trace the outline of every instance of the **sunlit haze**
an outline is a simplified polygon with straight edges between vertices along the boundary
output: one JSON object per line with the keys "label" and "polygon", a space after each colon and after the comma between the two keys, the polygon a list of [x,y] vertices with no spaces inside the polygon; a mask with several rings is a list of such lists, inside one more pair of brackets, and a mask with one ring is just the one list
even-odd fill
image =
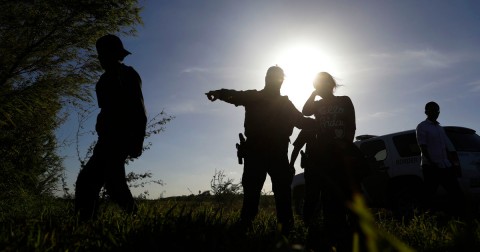
{"label": "sunlit haze", "polygon": [[[166,185],[132,189],[135,195],[148,189],[151,198],[193,194],[210,189],[210,181],[216,170],[221,170],[236,183],[240,182],[243,168],[237,161],[235,145],[238,141],[238,133],[243,132],[244,108],[218,101],[210,102],[204,94],[209,91],[223,88],[239,90],[262,89],[267,68],[276,64],[284,69],[286,76],[281,93],[288,96],[299,110],[313,90],[313,80],[317,72],[325,71],[331,73],[340,85],[335,95],[349,95],[355,107],[357,134],[383,134],[412,129],[425,118],[424,107],[427,102],[434,100],[442,107],[439,122],[446,126],[464,126],[480,131],[479,104],[480,80],[480,1],[453,1],[449,0],[427,1],[408,0],[402,1],[299,0],[225,1],[212,0],[198,1],[181,1],[139,1],[145,5],[141,14],[144,24],[138,27],[137,37],[127,37],[120,34],[126,49],[133,53],[125,58],[125,64],[134,67],[142,77],[145,103],[150,118],[163,110],[176,118],[165,125],[165,131],[148,139],[153,145],[140,159],[128,165],[127,172],[151,172],[154,179],[162,179]],[[80,167],[75,150],[76,119],[73,115],[58,131],[59,141],[66,140],[72,144],[60,152],[65,158],[67,183],[72,189]],[[83,153],[96,136],[83,135],[79,150]],[[96,114],[84,126],[85,131],[94,129]],[[272,191],[268,177],[263,191]],[[294,141],[299,131],[295,129],[290,141]],[[297,173],[304,171],[297,165]]]}
{"label": "sunlit haze", "polygon": [[322,44],[316,41],[301,41],[297,42],[291,42],[273,54],[277,57],[273,62],[277,62],[280,67],[284,68],[286,76],[282,89],[282,94],[289,96],[290,100],[300,109],[313,90],[313,80],[318,72],[328,72],[334,76],[338,73],[338,69],[336,67],[335,57],[329,54],[328,47],[323,47]]}

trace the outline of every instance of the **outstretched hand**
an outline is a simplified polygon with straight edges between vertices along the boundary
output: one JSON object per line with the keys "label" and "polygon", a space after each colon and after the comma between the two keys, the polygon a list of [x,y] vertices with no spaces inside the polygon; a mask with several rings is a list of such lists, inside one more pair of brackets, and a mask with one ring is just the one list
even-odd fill
{"label": "outstretched hand", "polygon": [[217,91],[208,91],[210,92],[206,93],[205,94],[209,100],[213,102],[214,101],[218,99],[219,97],[219,92]]}

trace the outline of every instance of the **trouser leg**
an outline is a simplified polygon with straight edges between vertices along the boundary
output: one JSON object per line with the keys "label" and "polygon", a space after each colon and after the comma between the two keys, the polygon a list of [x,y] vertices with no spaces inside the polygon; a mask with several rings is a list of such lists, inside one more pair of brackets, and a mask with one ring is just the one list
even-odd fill
{"label": "trouser leg", "polygon": [[350,250],[352,235],[351,228],[347,220],[347,214],[349,211],[346,206],[347,201],[351,198],[351,186],[348,179],[349,174],[347,174],[346,168],[341,161],[340,158],[336,158],[329,164],[325,164],[318,166],[326,172],[321,174],[319,184],[321,184],[322,192],[321,202],[323,211],[323,216],[325,240],[327,246],[335,246],[340,251],[348,251]]}
{"label": "trouser leg", "polygon": [[282,226],[282,233],[288,233],[292,228],[294,223],[292,207],[291,192],[291,184],[293,177],[293,172],[288,168],[288,160],[284,165],[280,164],[280,165],[276,167],[272,167],[272,171],[269,172],[271,179],[272,183],[272,187],[274,194],[276,206],[277,216],[278,221]]}
{"label": "trouser leg", "polygon": [[106,169],[107,173],[105,176],[105,187],[108,193],[112,200],[116,203],[124,210],[129,214],[133,214],[137,212],[137,207],[127,183],[126,179],[125,168],[125,161],[127,156],[123,154],[119,153],[113,153],[110,159],[108,169]]}
{"label": "trouser leg", "polygon": [[304,222],[308,225],[312,222],[317,211],[318,206],[320,202],[321,186],[319,180],[315,175],[310,172],[306,170],[305,173],[305,199],[304,203],[303,216]]}
{"label": "trouser leg", "polygon": [[347,209],[345,203],[343,199],[337,197],[336,193],[335,193],[327,189],[322,192],[322,203],[324,218],[324,229],[328,231],[325,232],[329,244],[335,246],[345,246],[352,239],[349,236],[349,227],[347,221]]}
{"label": "trouser leg", "polygon": [[439,180],[438,168],[428,165],[424,165],[422,166],[422,170],[424,181],[424,189],[425,187],[424,196],[424,201],[423,201],[426,208],[428,208],[432,207],[432,200],[437,190],[440,183]]}
{"label": "trouser leg", "polygon": [[256,216],[258,212],[258,207],[262,188],[267,174],[261,163],[257,160],[253,158],[245,158],[244,172],[242,178],[242,184],[244,193],[243,204],[241,212],[241,220],[246,223],[251,223]]}
{"label": "trouser leg", "polygon": [[450,201],[451,211],[459,216],[466,217],[467,213],[467,206],[464,193],[461,188],[454,170],[452,169],[442,169],[441,174],[440,184],[444,187],[447,192]]}
{"label": "trouser leg", "polygon": [[76,180],[75,195],[75,211],[79,216],[81,220],[86,220],[91,219],[96,217],[98,206],[98,198],[100,190],[104,183],[104,174],[102,170],[104,167],[104,158],[99,150],[99,146],[96,146],[93,154],[83,169],[82,168]]}

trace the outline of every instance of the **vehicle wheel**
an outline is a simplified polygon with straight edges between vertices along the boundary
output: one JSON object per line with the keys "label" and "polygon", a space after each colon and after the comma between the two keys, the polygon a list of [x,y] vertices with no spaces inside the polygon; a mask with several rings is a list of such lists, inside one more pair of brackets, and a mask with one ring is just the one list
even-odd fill
{"label": "vehicle wheel", "polygon": [[298,215],[302,216],[303,214],[303,210],[305,194],[305,186],[303,185],[299,185],[295,187],[294,187],[292,191],[292,201],[294,208],[295,213]]}

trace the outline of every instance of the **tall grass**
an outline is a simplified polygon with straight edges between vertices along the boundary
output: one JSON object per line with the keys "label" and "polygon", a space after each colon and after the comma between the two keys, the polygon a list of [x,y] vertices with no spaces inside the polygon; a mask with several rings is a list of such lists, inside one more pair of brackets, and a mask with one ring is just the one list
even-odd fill
{"label": "tall grass", "polygon": [[[293,232],[287,237],[281,236],[277,229],[273,197],[263,195],[259,214],[252,226],[246,228],[238,224],[241,197],[237,197],[228,204],[222,204],[212,197],[184,197],[140,202],[138,215],[134,216],[126,215],[115,206],[107,203],[103,204],[101,213],[97,220],[80,224],[72,211],[73,207],[72,201],[49,199],[44,199],[31,204],[29,208],[21,206],[6,208],[4,202],[0,203],[0,251],[117,251],[121,250],[134,251],[305,251],[304,247],[307,231],[305,226],[297,215]],[[472,226],[457,220],[440,221],[435,215],[427,214],[419,215],[407,224],[394,219],[384,210],[368,215],[365,226],[373,230],[377,251],[399,251],[392,240],[396,240],[410,248],[421,251],[453,251],[466,248],[466,240],[470,239],[469,247],[479,243],[480,232],[478,220]],[[473,230],[473,235],[469,238],[465,233]]]}

